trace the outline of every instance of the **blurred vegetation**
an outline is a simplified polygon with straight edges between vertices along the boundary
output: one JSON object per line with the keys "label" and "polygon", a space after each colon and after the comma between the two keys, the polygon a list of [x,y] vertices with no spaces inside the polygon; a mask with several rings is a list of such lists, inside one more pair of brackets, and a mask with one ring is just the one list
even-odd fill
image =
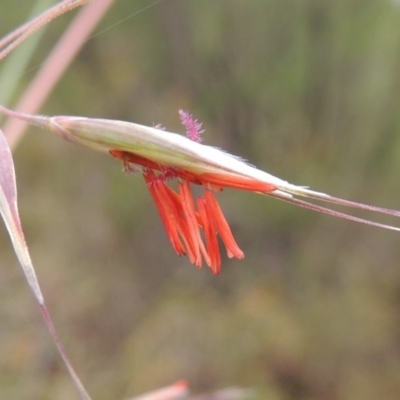
{"label": "blurred vegetation", "polygon": [[[32,128],[15,153],[20,209],[32,255],[49,308],[73,362],[94,399],[121,399],[186,378],[199,393],[232,385],[255,388],[262,400],[371,400],[400,398],[400,235],[320,215],[253,194],[227,190],[218,196],[236,237],[247,257],[241,261],[224,259],[222,274],[215,278],[207,268],[198,271],[184,258],[178,258],[171,248],[141,176],[124,175],[115,160],[68,143]],[[161,123],[170,130],[182,132],[177,109],[186,108],[205,124],[205,142],[245,157],[255,165],[289,181],[349,199],[400,209],[400,6],[390,0],[267,0],[259,1],[165,0],[140,12],[150,2],[146,0],[118,0],[51,97],[42,112],[51,115],[68,114],[129,120],[144,124]],[[0,230],[0,397],[7,399],[76,399],[76,392],[53,345],[15,259],[5,229]],[[0,27],[3,35],[24,21],[26,1],[1,0]],[[71,13],[52,23],[31,66],[37,68],[72,17]],[[20,93],[26,88],[34,70],[19,78]]]}

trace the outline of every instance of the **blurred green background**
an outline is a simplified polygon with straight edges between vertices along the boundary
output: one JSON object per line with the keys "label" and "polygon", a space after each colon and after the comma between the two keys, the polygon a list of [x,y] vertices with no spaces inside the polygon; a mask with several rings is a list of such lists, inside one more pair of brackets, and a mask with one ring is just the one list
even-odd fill
{"label": "blurred green background", "polygon": [[[256,389],[259,400],[369,400],[400,399],[400,234],[328,217],[250,193],[227,190],[217,196],[245,256],[244,261],[224,259],[222,275],[215,277],[207,268],[197,271],[186,259],[175,256],[141,176],[126,175],[116,160],[70,144],[32,127],[15,152],[20,210],[31,252],[47,302],[64,345],[93,398],[102,400],[126,398],[186,378],[195,392],[206,392],[234,385]],[[400,209],[400,4],[387,0],[228,0],[164,0],[148,8],[149,0],[118,0],[109,13],[40,112],[51,115],[67,114],[128,120],[149,125],[161,122],[168,130],[182,132],[177,109],[187,109],[205,124],[205,142],[246,158],[256,166],[289,181],[352,200]],[[5,229],[0,229],[0,397],[5,399],[60,400],[77,398],[76,391],[49,336],[11,248]],[[73,12],[52,23],[32,63],[34,69],[18,79],[21,94],[59,36],[73,17]],[[6,33],[27,19],[27,0],[2,0],[0,15],[1,35]]]}

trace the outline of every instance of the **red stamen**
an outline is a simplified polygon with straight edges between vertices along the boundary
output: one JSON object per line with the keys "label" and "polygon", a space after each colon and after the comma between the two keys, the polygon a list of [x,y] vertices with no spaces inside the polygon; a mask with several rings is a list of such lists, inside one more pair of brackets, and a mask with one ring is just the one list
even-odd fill
{"label": "red stamen", "polygon": [[[175,250],[179,254],[188,254],[190,262],[200,268],[201,266],[201,256],[200,251],[205,251],[201,238],[200,233],[196,233],[196,228],[198,231],[197,217],[192,204],[192,211],[190,208],[190,201],[191,195],[189,186],[186,195],[180,196],[167,186],[154,172],[149,170],[144,175],[147,184],[159,211],[169,238]],[[179,237],[184,241],[185,245],[184,247]]]}
{"label": "red stamen", "polygon": [[221,269],[221,261],[218,243],[217,236],[217,232],[212,222],[212,216],[208,213],[208,209],[205,198],[201,197],[197,199],[197,201],[199,216],[202,222],[203,227],[207,246],[208,253],[210,258],[210,262],[208,264],[214,274],[219,274]]}
{"label": "red stamen", "polygon": [[201,254],[203,254],[205,260],[208,266],[210,263],[210,257],[209,257],[200,234],[199,225],[199,217],[195,210],[194,205],[193,197],[190,188],[189,182],[185,181],[186,182],[179,182],[179,191],[184,214],[189,227],[190,232],[193,240],[197,246],[197,256],[198,262],[196,262],[196,266],[200,268],[201,266]]}
{"label": "red stamen", "polygon": [[174,218],[171,215],[170,209],[164,205],[167,203],[160,192],[157,188],[156,182],[157,178],[152,171],[148,171],[144,176],[144,178],[148,186],[151,195],[158,210],[165,229],[168,237],[175,251],[179,255],[186,255],[186,251],[179,237],[178,232],[177,225]]}
{"label": "red stamen", "polygon": [[202,243],[194,207],[192,195],[190,189],[189,182],[185,181],[183,183],[179,181],[179,191],[181,203],[185,220],[188,230],[188,234],[190,237],[190,242],[193,243],[194,249],[195,264],[199,269],[202,264],[200,249],[200,243]]}
{"label": "red stamen", "polygon": [[240,259],[244,258],[244,254],[239,247],[236,242],[234,238],[230,228],[225,218],[216,198],[211,190],[207,189],[205,191],[205,198],[207,207],[207,211],[210,216],[211,221],[213,221],[220,236],[225,245],[227,250],[227,254],[230,259],[234,257]]}
{"label": "red stamen", "polygon": [[162,180],[157,180],[156,184],[162,194],[164,200],[163,207],[165,207],[169,210],[171,219],[175,225],[178,232],[180,236],[185,243],[185,247],[189,257],[191,263],[196,264],[197,256],[196,258],[197,250],[196,242],[192,236],[187,221],[184,217],[184,213],[182,205],[182,202],[176,203],[175,198],[175,194]]}

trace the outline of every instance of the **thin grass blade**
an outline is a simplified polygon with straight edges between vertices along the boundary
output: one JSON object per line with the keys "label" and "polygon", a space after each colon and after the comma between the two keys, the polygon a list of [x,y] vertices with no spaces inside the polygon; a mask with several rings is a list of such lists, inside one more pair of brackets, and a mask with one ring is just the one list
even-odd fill
{"label": "thin grass blade", "polygon": [[17,193],[14,164],[10,148],[6,139],[2,131],[0,129],[0,213],[4,221],[12,242],[14,250],[21,265],[29,285],[38,303],[46,325],[67,368],[83,400],[91,400],[75,371],[67,355],[57,334],[53,323],[44,301],[44,298],[41,291],[31,259],[24,235],[19,215],[17,203]]}

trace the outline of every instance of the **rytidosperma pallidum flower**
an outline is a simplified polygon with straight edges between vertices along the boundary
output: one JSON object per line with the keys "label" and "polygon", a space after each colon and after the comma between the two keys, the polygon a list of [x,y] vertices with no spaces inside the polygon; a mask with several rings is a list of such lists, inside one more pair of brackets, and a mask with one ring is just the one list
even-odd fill
{"label": "rytidosperma pallidum flower", "polygon": [[[28,115],[12,111],[0,106],[0,111],[6,114],[26,121],[51,131],[69,141],[85,145],[93,149],[109,153],[123,162],[126,170],[136,170],[142,173],[159,212],[169,238],[175,251],[180,255],[187,254],[191,262],[200,268],[203,258],[215,274],[219,272],[221,263],[217,237],[219,235],[224,243],[229,257],[243,258],[243,253],[236,243],[215,197],[215,193],[225,188],[231,188],[251,191],[268,195],[309,209],[345,219],[393,230],[400,231],[400,228],[366,220],[323,207],[294,197],[300,196],[400,217],[399,211],[362,204],[345,200],[289,183],[249,165],[243,160],[217,149],[200,143],[201,125],[188,114],[180,111],[181,119],[187,130],[188,137],[164,131],[161,127],[148,127],[129,122],[68,116],[45,117]],[[204,194],[195,200],[192,195],[191,185],[204,185]],[[167,185],[172,178],[178,180],[178,192],[172,189]]]}
{"label": "rytidosperma pallidum flower", "polygon": [[[229,187],[243,189],[251,183],[238,179],[227,182],[222,175],[214,174],[197,174],[180,168],[163,165],[125,151],[111,150],[111,155],[122,160],[127,171],[131,171],[131,165],[140,166],[147,185],[158,210],[171,244],[178,255],[188,255],[190,262],[201,268],[203,258],[215,274],[220,273],[221,260],[217,235],[219,234],[226,248],[228,257],[243,258],[244,254],[237,245],[213,191],[220,191],[225,187]],[[197,143],[201,142],[202,125],[185,111],[179,110],[182,123],[186,128],[186,134],[189,139]],[[203,185],[205,189],[204,194],[195,201],[192,195],[190,184]],[[178,179],[178,193],[171,189],[167,184],[168,180],[174,178]],[[259,189],[266,191],[273,189],[272,185],[262,184]],[[161,126],[157,126],[158,129],[164,130]],[[206,238],[204,243],[202,237]]]}

